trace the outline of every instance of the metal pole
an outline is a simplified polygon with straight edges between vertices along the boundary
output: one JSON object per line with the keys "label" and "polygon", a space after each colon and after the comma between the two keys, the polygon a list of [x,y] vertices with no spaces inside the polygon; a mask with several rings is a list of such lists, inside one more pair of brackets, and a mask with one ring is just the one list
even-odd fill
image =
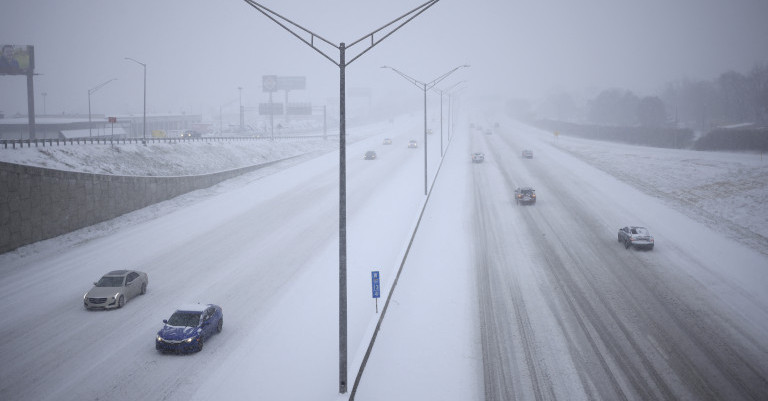
{"label": "metal pole", "polygon": [[88,112],[89,120],[89,137],[92,137],[91,117],[91,90],[88,90],[88,108],[89,114]]}
{"label": "metal pole", "polygon": [[288,106],[288,94],[289,90],[285,88],[284,93],[284,99],[285,108],[283,121],[287,123],[289,121]]}
{"label": "metal pole", "polygon": [[[387,68],[392,70],[410,82],[424,91],[424,169],[425,181],[424,188],[424,194],[427,195],[427,146],[428,148],[427,139],[427,103],[426,94],[427,90],[431,89],[440,82],[459,69],[465,67],[469,67],[469,65],[461,65],[449,71],[428,83],[424,83],[413,78],[390,66],[383,66],[380,68]],[[441,146],[441,156],[442,154],[442,144]]]}
{"label": "metal pole", "polygon": [[[250,5],[322,55],[340,68],[340,142],[340,176],[339,227],[339,392],[342,394],[347,392],[347,322],[346,231],[346,191],[345,174],[346,170],[345,157],[345,69],[348,64],[353,62],[381,41],[386,38],[439,1],[440,0],[430,0],[391,22],[351,43],[349,48],[370,38],[370,44],[347,62],[345,53],[348,46],[343,42],[338,46],[340,57],[338,63],[330,56],[315,46],[316,39],[336,48],[336,45],[252,0],[244,0]],[[393,28],[376,41],[374,35],[387,28]],[[301,37],[292,27],[311,36],[309,40]],[[400,25],[392,27],[396,22]],[[354,389],[351,398],[354,398]]]}
{"label": "metal pole", "polygon": [[449,92],[448,99],[449,97],[448,108],[448,131],[447,136],[449,141],[451,137],[451,127],[453,123],[452,114],[452,96]]}
{"label": "metal pole", "polygon": [[440,140],[441,159],[443,156],[443,93],[444,92],[440,91],[440,136],[441,142]]}
{"label": "metal pole", "polygon": [[101,88],[111,82],[117,79],[113,78],[100,84],[95,87],[88,90],[88,101],[89,131],[89,137],[93,136],[92,135],[92,130],[91,123],[92,125],[91,116],[91,94],[94,93]]}
{"label": "metal pole", "polygon": [[241,135],[244,130],[244,110],[242,104],[242,87],[238,87],[239,93],[239,131]]}
{"label": "metal pole", "polygon": [[424,90],[424,195],[427,196],[427,85],[425,82],[423,92]]}
{"label": "metal pole", "polygon": [[339,216],[339,392],[343,394],[347,392],[347,283],[346,270],[347,266],[346,243],[346,173],[345,150],[345,56],[345,43],[341,42],[339,47],[340,57],[339,65],[340,69],[340,129],[339,133],[340,139],[340,155]]}
{"label": "metal pole", "polygon": [[144,85],[143,106],[143,142],[146,147],[146,64],[142,64],[142,65],[144,69]]}
{"label": "metal pole", "polygon": [[[28,108],[28,115],[29,135],[30,139],[36,139],[35,113],[34,102],[34,98],[33,81],[34,73],[30,70],[27,75],[27,86]],[[30,60],[30,66],[34,66],[34,46],[28,46],[29,50]]]}

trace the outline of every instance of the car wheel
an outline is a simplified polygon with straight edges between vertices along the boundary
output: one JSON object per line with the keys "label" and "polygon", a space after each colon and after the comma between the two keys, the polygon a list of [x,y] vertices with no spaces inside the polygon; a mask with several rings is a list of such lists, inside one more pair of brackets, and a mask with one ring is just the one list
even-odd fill
{"label": "car wheel", "polygon": [[631,245],[630,241],[626,240],[625,241],[625,249],[629,249]]}
{"label": "car wheel", "polygon": [[141,287],[141,295],[144,295],[146,292],[147,283],[143,283]]}
{"label": "car wheel", "polygon": [[219,320],[218,324],[216,329],[219,334],[222,331],[223,327],[223,318]]}
{"label": "car wheel", "polygon": [[125,299],[123,295],[121,295],[118,300],[118,308],[122,308],[125,304]]}
{"label": "car wheel", "polygon": [[618,242],[621,242],[622,240],[621,236],[619,234],[618,236]]}

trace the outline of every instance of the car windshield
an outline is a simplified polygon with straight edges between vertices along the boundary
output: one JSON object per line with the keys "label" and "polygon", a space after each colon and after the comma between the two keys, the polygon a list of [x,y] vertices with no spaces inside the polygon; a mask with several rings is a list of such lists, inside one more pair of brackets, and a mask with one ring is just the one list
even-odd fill
{"label": "car windshield", "polygon": [[100,279],[96,285],[98,287],[121,287],[123,283],[124,277],[120,276],[105,276]]}
{"label": "car windshield", "polygon": [[521,190],[521,193],[525,195],[530,195],[534,192],[531,190],[527,190],[523,189],[525,190]]}
{"label": "car windshield", "polygon": [[201,312],[183,312],[177,311],[172,315],[167,324],[173,326],[196,327],[200,321]]}

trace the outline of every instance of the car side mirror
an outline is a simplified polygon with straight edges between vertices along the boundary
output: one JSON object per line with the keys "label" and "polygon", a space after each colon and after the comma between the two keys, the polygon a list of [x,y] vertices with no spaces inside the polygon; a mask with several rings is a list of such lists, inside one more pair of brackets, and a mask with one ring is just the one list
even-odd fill
{"label": "car side mirror", "polygon": [[167,322],[167,319],[163,319],[162,322],[165,324],[167,324],[168,320]]}
{"label": "car side mirror", "polygon": [[93,282],[93,285],[96,286],[98,285],[97,282]]}

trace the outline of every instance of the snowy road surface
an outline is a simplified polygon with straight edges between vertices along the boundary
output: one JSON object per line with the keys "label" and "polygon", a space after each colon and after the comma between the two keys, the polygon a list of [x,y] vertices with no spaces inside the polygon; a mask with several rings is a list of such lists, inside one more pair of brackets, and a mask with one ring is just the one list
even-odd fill
{"label": "snowy road surface", "polygon": [[[451,144],[359,388],[356,400],[667,399],[766,399],[768,370],[768,256],[744,244],[761,242],[759,233],[741,242],[732,239],[740,230],[717,231],[717,223],[705,224],[640,190],[585,162],[602,157],[587,141],[568,147],[568,137],[555,144],[550,134],[502,119],[501,127],[491,136],[461,128]],[[333,152],[296,164],[272,167],[120,217],[101,225],[0,255],[0,400],[202,400],[217,399],[334,400],[347,398],[338,394],[338,153]],[[348,234],[349,390],[377,318],[371,294],[370,271],[382,271],[382,296],[388,293],[423,203],[423,148],[407,149],[408,139],[422,141],[419,117],[382,125],[379,132],[348,146]],[[183,356],[157,354],[153,336],[177,306],[192,302],[213,302],[224,307],[225,326],[198,354]],[[116,311],[88,312],[82,308],[82,295],[101,274],[116,268],[132,268],[149,273],[149,292]],[[656,237],[657,247],[651,252],[628,251],[616,241],[617,228],[629,224],[646,225]],[[533,185],[539,198],[534,206],[516,206],[511,195],[516,185]],[[438,136],[430,137],[430,176],[438,168]],[[686,167],[694,154],[663,156],[674,166]],[[485,163],[470,163],[471,152],[486,152]],[[361,156],[371,148],[380,159],[366,162]],[[643,148],[631,148],[637,159],[648,159]],[[534,150],[533,160],[519,157],[525,147]],[[673,172],[659,186],[673,187]],[[583,148],[590,149],[589,157],[576,157]],[[381,145],[384,137],[393,137],[393,145]]]}
{"label": "snowy road surface", "polygon": [[[552,137],[537,136],[535,130],[521,126],[508,126],[495,135],[472,134],[472,151],[486,151],[486,162],[473,167],[476,245],[486,400],[623,399],[760,400],[768,396],[768,320],[764,294],[746,289],[737,281],[743,277],[760,277],[764,286],[765,272],[752,276],[752,269],[766,270],[765,258],[670,210],[657,200],[583,164],[571,156],[548,145]],[[653,251],[628,250],[617,241],[617,229],[625,225],[644,225],[651,229],[657,244]],[[510,195],[516,186],[533,185],[539,198],[534,206],[516,205]],[[520,158],[522,149],[534,148],[534,159]]]}
{"label": "snowy road surface", "polygon": [[[0,311],[0,356],[0,400],[102,399],[119,400],[209,398],[222,393],[221,382],[237,394],[251,394],[258,399],[312,399],[323,393],[334,398],[338,388],[338,154],[337,150],[287,169],[245,175],[207,190],[198,191],[106,223],[101,234],[91,235],[86,230],[3,256]],[[347,148],[348,223],[349,335],[350,360],[364,343],[362,335],[376,316],[370,294],[370,270],[382,270],[383,293],[399,260],[423,201],[423,147],[415,151],[405,147],[412,132],[390,132],[388,124],[380,133]],[[182,357],[158,354],[154,348],[155,334],[177,306],[192,302],[215,303],[224,307],[224,331],[207,342],[202,353]],[[149,273],[148,294],[132,300],[121,310],[88,313],[82,306],[82,296],[103,273],[118,268],[131,268]],[[380,160],[366,161],[361,158],[368,148],[376,149]],[[383,136],[393,137],[394,145],[381,146]],[[432,148],[436,162],[440,148]]]}

